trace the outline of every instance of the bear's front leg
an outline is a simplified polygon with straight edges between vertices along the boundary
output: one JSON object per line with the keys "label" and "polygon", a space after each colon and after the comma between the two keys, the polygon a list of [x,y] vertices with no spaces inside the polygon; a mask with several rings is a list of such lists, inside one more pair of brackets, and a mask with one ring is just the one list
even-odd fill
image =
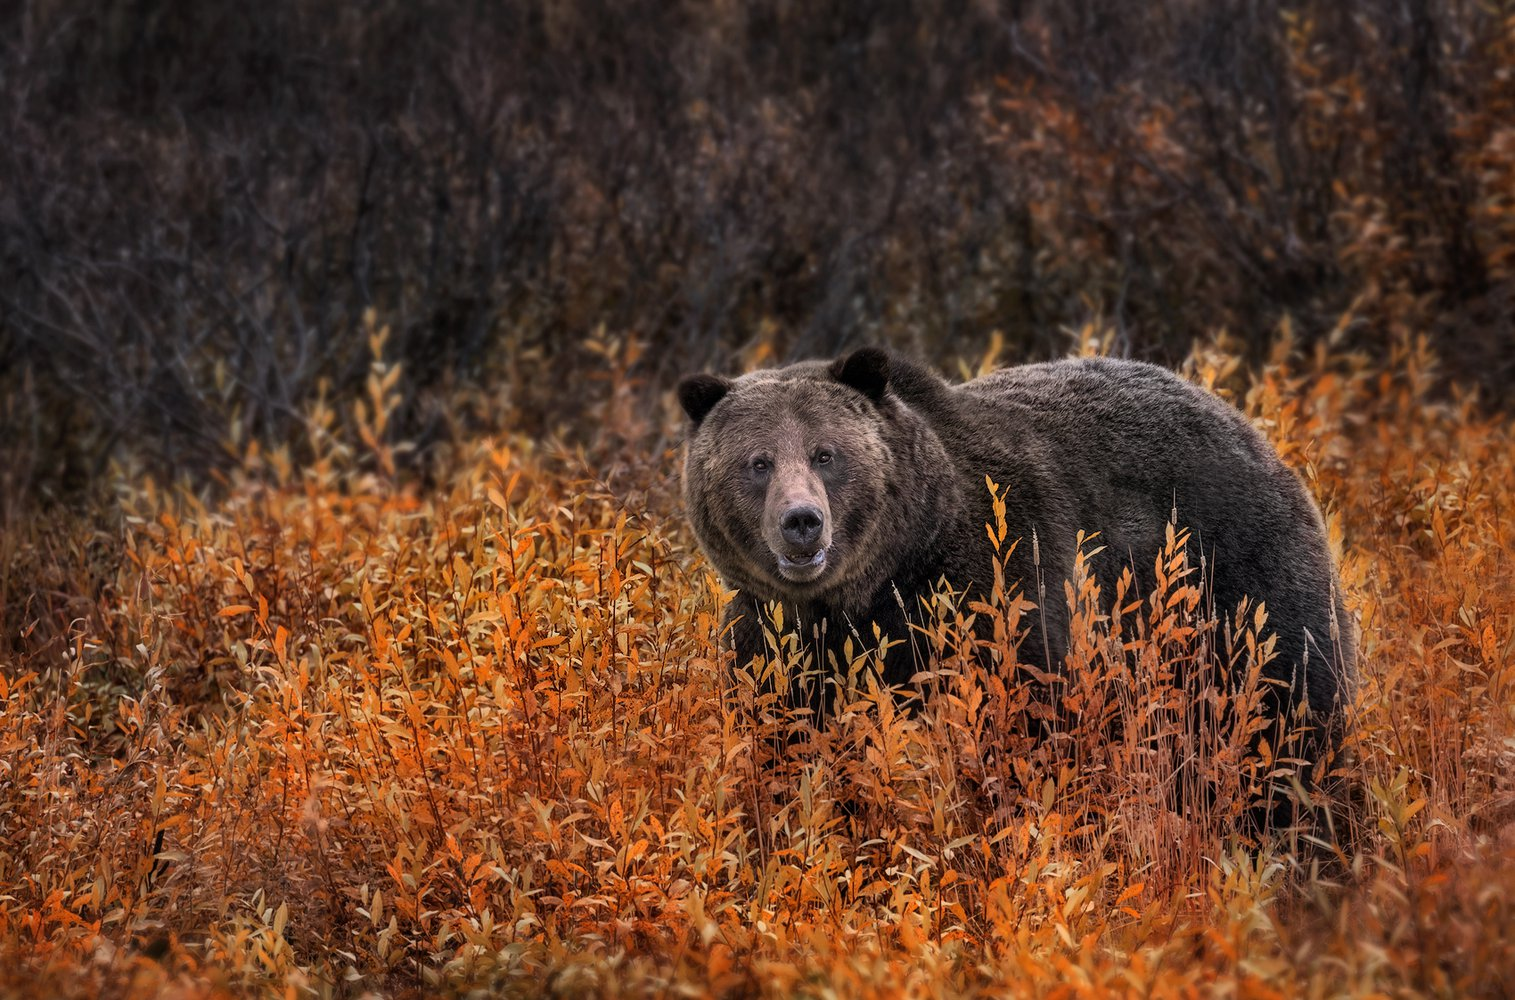
{"label": "bear's front leg", "polygon": [[772,692],[777,684],[786,691],[786,705],[791,709],[808,709],[812,723],[819,726],[827,714],[829,683],[835,653],[826,639],[834,625],[825,615],[787,605],[783,607],[782,632],[778,631],[772,617],[774,608],[739,593],[728,605],[725,612],[724,647],[734,652],[733,669],[746,670],[758,659],[761,663],[774,659],[772,674],[761,666],[755,668],[761,692]]}
{"label": "bear's front leg", "polygon": [[864,621],[853,623],[855,652],[862,650],[872,651],[882,649],[882,679],[887,685],[908,689],[915,674],[929,667],[926,645],[921,635],[914,629],[902,605],[904,601],[891,586],[875,600]]}
{"label": "bear's front leg", "polygon": [[766,651],[760,604],[740,592],[727,604],[723,618],[724,648],[733,650],[735,654],[734,667],[741,668],[748,666],[752,660]]}

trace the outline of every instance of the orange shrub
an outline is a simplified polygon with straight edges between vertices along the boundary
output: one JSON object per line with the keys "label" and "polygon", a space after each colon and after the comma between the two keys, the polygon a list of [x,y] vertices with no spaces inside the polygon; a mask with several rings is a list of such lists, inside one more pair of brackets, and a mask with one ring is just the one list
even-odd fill
{"label": "orange shrub", "polygon": [[[351,434],[320,404],[309,413],[308,463],[251,447],[216,501],[139,480],[121,489],[124,562],[71,627],[44,620],[0,678],[0,991],[21,995],[415,995],[483,989],[513,995],[727,994],[732,995],[1184,994],[1215,988],[1248,995],[1435,993],[1499,996],[1515,973],[1515,826],[1515,586],[1510,511],[1515,501],[1515,433],[1462,396],[1431,396],[1432,361],[1422,344],[1401,343],[1385,365],[1325,351],[1300,358],[1285,334],[1266,366],[1249,374],[1220,341],[1195,350],[1186,372],[1246,408],[1321,498],[1362,635],[1362,688],[1319,826],[1259,847],[1243,842],[1232,821],[1258,795],[1294,787],[1286,734],[1256,733],[1257,666],[1269,643],[1265,608],[1209,609],[1174,524],[1153,595],[1078,571],[1065,590],[1002,578],[990,602],[966,607],[946,592],[927,610],[924,708],[903,710],[859,650],[826,721],[786,705],[771,677],[810,667],[780,648],[766,665],[729,675],[718,654],[720,585],[698,556],[670,497],[674,452],[652,448],[659,420],[613,456],[571,455],[521,437],[457,441],[447,474],[430,487],[398,478],[387,420],[404,375],[377,362]],[[1076,634],[1066,674],[1033,677],[1013,662],[1025,600],[1066,601]],[[986,670],[957,647],[977,614],[994,618],[998,669]],[[1214,653],[1229,662],[1239,687],[1183,668]],[[1003,551],[1020,544],[1001,523],[987,527]],[[626,352],[606,349],[607,368],[625,371]]]}

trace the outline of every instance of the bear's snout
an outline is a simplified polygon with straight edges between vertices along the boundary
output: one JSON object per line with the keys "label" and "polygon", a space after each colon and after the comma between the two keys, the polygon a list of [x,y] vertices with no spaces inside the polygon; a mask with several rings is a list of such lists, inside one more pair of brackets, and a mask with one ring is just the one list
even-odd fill
{"label": "bear's snout", "polygon": [[832,538],[824,489],[809,477],[782,477],[769,499],[764,519],[764,533],[777,564],[778,575],[791,583],[813,583],[826,571]]}
{"label": "bear's snout", "polygon": [[819,509],[811,505],[801,505],[791,508],[783,514],[780,520],[780,530],[784,541],[798,550],[812,550],[820,536],[824,517]]}

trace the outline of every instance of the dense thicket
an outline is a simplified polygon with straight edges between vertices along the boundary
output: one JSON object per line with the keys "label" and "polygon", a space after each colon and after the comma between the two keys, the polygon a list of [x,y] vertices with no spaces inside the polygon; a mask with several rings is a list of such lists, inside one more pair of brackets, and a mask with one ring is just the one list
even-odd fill
{"label": "dense thicket", "polygon": [[[1350,5],[1223,0],[534,1],[530,2],[19,0],[0,6],[0,996],[810,995],[943,996],[1083,990],[1152,995],[1508,996],[1515,970],[1515,567],[1514,563],[1515,15],[1510,0],[1366,0]],[[1361,646],[1362,682],[1315,840],[1249,847],[1224,822],[1292,776],[1288,738],[1251,741],[1271,609],[1211,609],[1176,524],[1151,594],[1080,572],[1055,602],[1076,638],[1063,676],[1031,675],[1014,665],[1022,580],[971,609],[945,595],[931,604],[929,705],[902,713],[863,658],[851,664],[827,726],[779,702],[787,682],[720,666],[719,589],[677,514],[674,374],[697,365],[736,368],[884,340],[964,371],[1067,351],[1072,330],[1081,350],[1160,358],[1240,405],[1322,503]],[[951,654],[972,613],[1003,621],[997,670]],[[1249,679],[1234,687],[1183,665],[1209,661],[1217,643],[1247,652]]]}
{"label": "dense thicket", "polygon": [[[1343,753],[1308,773],[1319,822],[1258,846],[1238,839],[1235,819],[1265,796],[1293,794],[1298,737],[1266,721],[1261,666],[1280,629],[1279,608],[1216,606],[1199,539],[1171,524],[1150,589],[1097,573],[1103,536],[1084,535],[1067,589],[1017,579],[1003,497],[987,526],[1005,568],[982,603],[940,594],[918,607],[926,704],[903,712],[866,649],[826,680],[835,694],[825,723],[781,696],[817,665],[788,641],[750,669],[725,668],[717,639],[722,590],[680,519],[628,495],[656,496],[673,449],[631,448],[612,491],[585,465],[517,432],[460,441],[427,490],[400,479],[374,431],[408,389],[403,372],[379,362],[356,435],[317,418],[307,461],[250,446],[216,498],[127,480],[116,495],[124,526],[114,560],[91,556],[97,538],[63,524],[33,546],[43,583],[0,633],[0,995],[7,998],[438,997],[851,997],[899,1000],[977,996],[1508,997],[1515,975],[1515,497],[1515,422],[1432,397],[1431,355],[1404,345],[1382,362],[1325,353],[1302,360],[1284,340],[1249,376],[1226,350],[1205,346],[1184,364],[1185,375],[1234,399],[1300,473],[1327,513],[1350,620],[1361,625],[1361,684],[1347,709]],[[1069,656],[1056,675],[1022,665],[1028,591],[1068,621]],[[983,651],[964,643],[986,619],[997,641]]]}
{"label": "dense thicket", "polygon": [[67,495],[122,455],[175,471],[214,468],[232,436],[287,436],[324,379],[338,396],[358,391],[370,357],[359,317],[371,307],[395,329],[389,349],[418,385],[394,425],[423,448],[457,418],[450,387],[470,381],[508,392],[530,431],[575,425],[596,330],[637,339],[649,392],[681,367],[730,361],[759,342],[793,357],[880,339],[938,357],[977,353],[994,330],[1023,358],[1061,352],[1067,326],[1108,324],[1118,353],[1174,359],[1201,333],[1223,326],[1255,349],[1285,316],[1305,340],[1332,333],[1372,347],[1404,327],[1430,334],[1448,364],[1500,388],[1511,374],[1511,248],[1515,243],[1515,44],[1508,6],[1440,0],[1332,3],[901,0],[668,4],[662,0],[370,3],[30,0],[0,10],[0,458],[5,498]]}

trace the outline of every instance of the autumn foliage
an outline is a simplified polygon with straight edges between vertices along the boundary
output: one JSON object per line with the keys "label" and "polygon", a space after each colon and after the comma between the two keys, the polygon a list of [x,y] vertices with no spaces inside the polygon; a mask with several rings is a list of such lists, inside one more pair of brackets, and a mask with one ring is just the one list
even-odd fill
{"label": "autumn foliage", "polygon": [[[403,2],[30,0],[0,13],[0,996],[942,996],[975,995],[1508,996],[1515,980],[1515,356],[1515,22],[1510,3],[1032,0]],[[1263,721],[1258,674],[1275,626],[1266,607],[1214,608],[1177,511],[1151,594],[1122,579],[1000,580],[986,603],[943,592],[922,610],[921,702],[881,688],[866,649],[829,678],[781,642],[763,664],[735,671],[720,657],[721,584],[697,552],[678,502],[679,416],[667,390],[686,369],[750,369],[867,343],[903,348],[953,375],[1083,351],[1161,360],[1239,405],[1321,501],[1361,642],[1360,682],[1339,752],[1305,775],[1294,758],[1300,720]],[[1029,601],[1068,615],[1073,639],[1065,670],[1041,675],[1018,663]],[[1295,804],[1301,821],[1259,842],[1241,820],[1268,800]],[[830,684],[826,719],[777,693]],[[1000,552],[1039,544],[998,520],[984,527]]]}
{"label": "autumn foliage", "polygon": [[[672,409],[629,417],[635,345],[602,343],[600,418],[645,441],[641,453],[615,437],[620,466],[513,434],[458,441],[435,483],[399,473],[388,418],[404,389],[405,371],[385,362],[385,332],[372,320],[366,401],[349,411],[313,405],[298,450],[249,447],[215,499],[141,478],[120,487],[121,559],[98,561],[98,539],[67,518],[37,526],[11,564],[94,584],[65,601],[40,591],[0,673],[0,985],[6,995],[417,995],[485,989],[509,995],[745,995],[1176,994],[1216,988],[1244,995],[1502,995],[1515,973],[1515,587],[1515,429],[1458,395],[1432,396],[1434,358],[1408,341],[1385,360],[1295,348],[1284,332],[1266,365],[1248,370],[1218,341],[1195,350],[1184,371],[1245,407],[1322,501],[1362,639],[1362,683],[1345,745],[1312,793],[1291,779],[1286,738],[1247,755],[1256,691],[1179,670],[1210,650],[1233,649],[1241,673],[1267,653],[1266,609],[1207,609],[1177,523],[1152,595],[1082,575],[1044,600],[1068,607],[1076,636],[1062,677],[1028,677],[1014,663],[1027,582],[1008,580],[976,610],[940,595],[927,634],[940,651],[917,680],[931,692],[924,708],[905,710],[858,657],[819,728],[759,674],[806,669],[779,650],[766,667],[731,673],[717,653],[721,586],[698,555],[676,509],[675,450],[651,444],[675,425]],[[1257,845],[1233,819],[1266,788],[1312,799],[1321,819]],[[996,671],[954,652],[969,614],[995,615],[1002,651]],[[1119,594],[1120,615],[1101,617],[1095,588]],[[988,524],[997,545],[1033,544]]]}

